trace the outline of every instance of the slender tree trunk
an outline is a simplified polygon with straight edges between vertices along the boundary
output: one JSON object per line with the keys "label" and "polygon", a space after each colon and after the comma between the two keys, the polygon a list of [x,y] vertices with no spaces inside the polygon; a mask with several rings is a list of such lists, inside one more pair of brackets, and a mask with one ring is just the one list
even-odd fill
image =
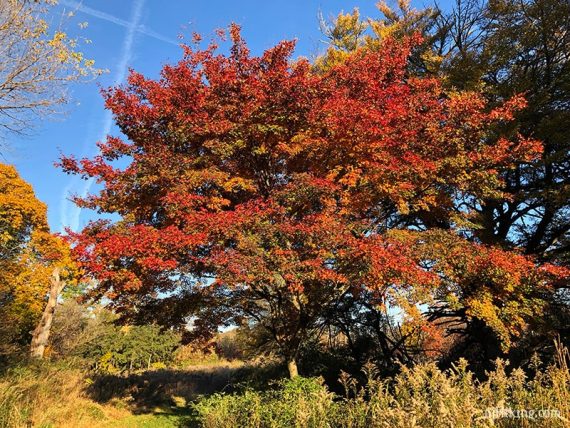
{"label": "slender tree trunk", "polygon": [[297,364],[294,358],[292,358],[287,361],[287,364],[290,378],[292,379],[298,376],[298,369]]}
{"label": "slender tree trunk", "polygon": [[57,303],[57,298],[65,286],[65,282],[60,280],[60,272],[59,268],[55,268],[50,279],[50,289],[48,301],[39,323],[33,332],[30,350],[31,357],[40,359],[43,358],[46,346],[47,346],[54,314]]}

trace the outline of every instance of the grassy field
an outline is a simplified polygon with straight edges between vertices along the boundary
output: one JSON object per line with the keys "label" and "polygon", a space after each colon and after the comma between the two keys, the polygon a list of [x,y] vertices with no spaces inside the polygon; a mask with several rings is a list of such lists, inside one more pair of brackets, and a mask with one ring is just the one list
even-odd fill
{"label": "grassy field", "polygon": [[68,363],[47,364],[18,367],[10,370],[0,380],[0,428],[27,427],[128,427],[174,427],[197,426],[192,409],[188,404],[199,396],[230,388],[235,379],[244,375],[249,370],[241,363],[227,363],[217,362],[212,365],[193,366],[187,369],[167,369],[134,373],[127,376],[113,375],[94,376]]}
{"label": "grassy field", "polygon": [[[526,371],[521,369],[509,370],[507,362],[497,361],[496,370],[487,373],[486,379],[476,380],[464,361],[448,371],[442,371],[433,363],[419,364],[411,368],[402,367],[401,372],[393,378],[380,378],[371,363],[364,368],[365,382],[342,374],[339,380],[345,392],[332,392],[320,378],[297,377],[293,380],[283,379],[283,368],[273,364],[247,364],[217,360],[190,367],[143,371],[120,375],[111,374],[99,375],[85,371],[74,360],[15,366],[0,377],[0,428],[41,427],[83,428],[100,427],[191,427],[220,428],[248,427],[257,428],[416,428],[497,427],[506,428],[533,427],[564,428],[570,426],[570,374],[568,367],[570,357],[566,348],[559,348],[556,363],[535,366]],[[528,415],[529,410],[535,412],[537,416]],[[543,411],[554,412],[545,416]]]}

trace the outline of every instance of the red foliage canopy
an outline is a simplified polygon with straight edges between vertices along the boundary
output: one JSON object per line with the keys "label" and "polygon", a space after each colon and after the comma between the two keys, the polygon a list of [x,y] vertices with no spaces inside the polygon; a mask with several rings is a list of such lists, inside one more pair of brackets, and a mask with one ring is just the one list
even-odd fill
{"label": "red foliage canopy", "polygon": [[[94,293],[107,294],[118,308],[146,307],[178,313],[179,318],[203,312],[206,305],[217,309],[214,323],[229,319],[253,318],[266,327],[287,355],[293,355],[307,333],[342,296],[372,290],[375,303],[396,305],[405,309],[410,317],[426,321],[416,305],[453,300],[471,316],[485,320],[507,343],[523,327],[552,281],[566,272],[540,266],[513,251],[477,245],[464,202],[499,194],[499,170],[536,157],[542,148],[539,142],[507,137],[492,146],[487,143],[496,123],[509,120],[515,111],[525,106],[522,97],[491,110],[477,93],[444,93],[438,79],[411,77],[406,72],[408,56],[420,39],[386,40],[378,52],[359,52],[324,74],[314,72],[307,60],[290,61],[295,43],[282,42],[259,57],[251,56],[237,26],[230,27],[232,44],[229,55],[219,54],[214,44],[203,50],[185,46],[182,61],[164,67],[158,81],[131,71],[127,85],[104,91],[105,100],[125,138],[111,137],[99,144],[101,154],[92,159],[62,158],[61,165],[66,172],[97,178],[103,189],[97,194],[75,200],[80,206],[121,215],[121,221],[96,221],[74,236],[76,257],[98,281]],[[209,300],[201,306],[183,300],[197,294]]]}

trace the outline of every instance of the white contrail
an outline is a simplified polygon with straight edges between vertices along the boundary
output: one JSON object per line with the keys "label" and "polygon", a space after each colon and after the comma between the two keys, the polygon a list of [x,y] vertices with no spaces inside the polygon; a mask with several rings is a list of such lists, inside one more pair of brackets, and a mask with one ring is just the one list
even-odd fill
{"label": "white contrail", "polygon": [[[127,27],[128,30],[122,45],[121,56],[113,81],[113,86],[118,85],[124,81],[126,77],[128,65],[132,58],[134,39],[139,27],[145,0],[136,0],[133,9],[130,21]],[[64,190],[61,208],[61,219],[62,227],[67,227],[76,232],[79,228],[81,209],[70,202],[68,198],[73,183],[70,183]],[[113,122],[112,113],[107,109],[104,114],[103,125],[98,142],[104,140],[110,132]],[[85,182],[79,196],[82,197],[87,196],[95,180],[91,178]]]}
{"label": "white contrail", "polygon": [[[126,28],[130,28],[130,22],[104,12],[85,6],[79,2],[71,0],[60,0],[59,4],[73,9],[93,17],[101,19]],[[141,24],[136,26],[135,31],[142,34],[173,45],[179,45],[180,43],[152,30]]]}

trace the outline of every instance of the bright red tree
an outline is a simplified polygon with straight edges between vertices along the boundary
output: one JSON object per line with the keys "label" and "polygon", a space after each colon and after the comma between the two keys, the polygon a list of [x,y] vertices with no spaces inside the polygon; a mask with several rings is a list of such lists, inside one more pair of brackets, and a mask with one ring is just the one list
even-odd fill
{"label": "bright red tree", "polygon": [[[213,331],[221,323],[252,321],[267,329],[295,376],[297,351],[345,295],[371,292],[376,304],[402,307],[413,322],[426,326],[430,322],[417,305],[453,301],[467,316],[485,321],[508,345],[518,329],[523,328],[532,309],[541,306],[540,294],[564,271],[536,266],[532,261],[508,251],[477,245],[463,203],[498,193],[499,178],[497,170],[534,157],[541,151],[538,142],[505,138],[492,147],[485,143],[494,123],[510,119],[515,110],[525,105],[522,99],[514,99],[491,111],[475,93],[444,93],[438,79],[410,77],[405,70],[410,50],[419,40],[413,38],[400,42],[387,40],[378,52],[357,53],[325,73],[314,72],[307,60],[291,61],[294,43],[282,42],[259,57],[251,56],[237,26],[232,26],[230,55],[219,54],[215,45],[203,50],[184,45],[184,57],[178,64],[165,66],[158,81],[131,72],[127,85],[104,91],[106,104],[126,138],[110,137],[99,145],[102,153],[93,159],[62,158],[64,171],[95,178],[103,185],[100,193],[75,199],[80,206],[120,215],[121,221],[94,221],[75,237],[77,258],[98,281],[93,295],[107,295],[117,309],[180,325],[191,316],[198,317],[194,325]],[[496,309],[510,304],[507,313]]]}

